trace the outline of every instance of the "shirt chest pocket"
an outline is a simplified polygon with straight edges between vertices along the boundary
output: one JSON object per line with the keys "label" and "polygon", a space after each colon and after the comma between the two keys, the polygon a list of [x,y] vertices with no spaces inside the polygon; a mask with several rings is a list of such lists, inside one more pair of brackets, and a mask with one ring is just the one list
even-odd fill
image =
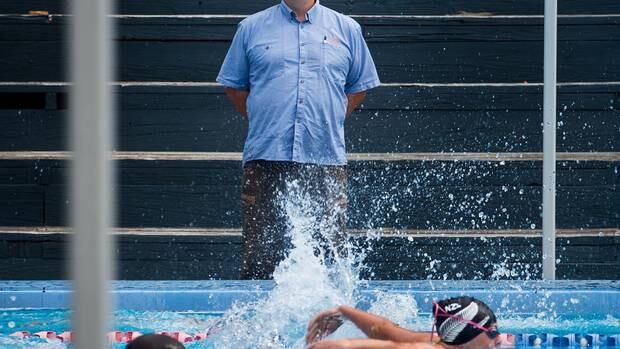
{"label": "shirt chest pocket", "polygon": [[285,64],[282,44],[275,42],[264,42],[262,43],[258,43],[251,47],[248,55],[250,66],[250,78],[254,81],[268,81],[283,75],[285,68]]}
{"label": "shirt chest pocket", "polygon": [[321,43],[322,59],[321,68],[323,76],[324,76],[336,82],[344,84],[349,70],[349,53],[346,47],[336,40],[327,38]]}

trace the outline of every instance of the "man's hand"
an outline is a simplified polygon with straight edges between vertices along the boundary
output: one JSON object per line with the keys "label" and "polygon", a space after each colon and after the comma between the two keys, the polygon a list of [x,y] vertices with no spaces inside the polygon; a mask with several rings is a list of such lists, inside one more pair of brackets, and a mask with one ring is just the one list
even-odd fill
{"label": "man's hand", "polygon": [[247,111],[246,102],[249,95],[249,91],[243,90],[234,89],[229,87],[225,87],[225,92],[237,110],[243,117],[247,117]]}
{"label": "man's hand", "polygon": [[324,311],[315,316],[309,323],[307,328],[306,341],[309,344],[314,343],[323,339],[337,330],[344,322],[344,318],[338,308],[337,306]]}

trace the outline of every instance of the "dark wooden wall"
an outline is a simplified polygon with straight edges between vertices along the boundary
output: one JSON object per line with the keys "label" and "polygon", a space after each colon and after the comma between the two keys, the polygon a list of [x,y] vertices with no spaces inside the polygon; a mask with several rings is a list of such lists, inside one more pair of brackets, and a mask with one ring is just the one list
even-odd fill
{"label": "dark wooden wall", "polygon": [[[372,279],[537,279],[542,278],[541,254],[542,238],[480,238],[476,237],[454,238],[430,238],[383,237],[368,241],[359,240],[361,246],[365,248],[367,269],[362,271],[361,277]],[[239,274],[241,240],[239,236],[230,235],[217,237],[181,236],[121,236],[116,239],[117,275],[122,279],[172,280],[191,279],[235,279]],[[0,279],[60,279],[69,277],[66,271],[67,236],[56,234],[41,235],[3,234],[0,243]],[[561,279],[618,279],[620,275],[620,239],[612,237],[573,237],[557,239],[557,277]]]}
{"label": "dark wooden wall", "polygon": [[[540,216],[542,167],[540,162],[508,162],[504,164],[485,162],[404,162],[353,162],[349,169],[349,227],[355,229],[370,227],[393,227],[403,229],[529,229],[540,228],[542,221]],[[217,228],[240,228],[238,200],[240,189],[240,171],[238,162],[214,161],[123,161],[119,163],[119,182],[114,186],[119,199],[118,218],[120,227]],[[67,226],[66,216],[70,203],[66,193],[67,175],[66,162],[46,160],[17,160],[3,162],[0,180],[2,196],[0,219],[3,225],[12,227]],[[557,223],[560,229],[591,228],[595,229],[614,228],[620,225],[620,213],[617,209],[618,163],[589,162],[567,162],[558,164]]]}
{"label": "dark wooden wall", "polygon": [[[411,238],[386,236],[369,243],[374,247],[367,260],[375,278],[540,278],[541,238],[527,237],[541,228],[542,163],[538,160],[518,160],[542,151],[543,1],[323,0],[323,4],[353,16],[362,26],[384,85],[374,90],[346,124],[347,146],[349,153],[429,154],[437,159],[450,153],[469,153],[460,160],[406,161],[354,161],[350,163],[350,229],[357,230],[374,227],[400,229]],[[127,230],[118,243],[121,278],[234,278],[238,267],[240,162],[231,160],[147,160],[161,152],[224,153],[241,151],[247,126],[227,102],[221,87],[213,82],[236,26],[243,17],[279,1],[120,1],[115,16],[118,66],[116,92],[119,113],[117,152],[143,152],[137,159],[118,161],[118,226]],[[64,276],[65,236],[33,234],[42,229],[62,230],[70,204],[66,192],[69,165],[60,152],[66,150],[69,89],[65,80],[67,12],[61,0],[12,0],[0,2],[0,234],[0,278],[55,278]],[[559,277],[619,279],[620,175],[620,2],[609,0],[561,0],[558,28],[558,149],[568,160],[558,161],[557,227],[572,233],[558,242]],[[490,153],[508,154],[506,161],[481,161],[479,156]],[[222,236],[208,231],[231,228],[236,232]],[[159,232],[154,235],[131,235],[147,228]],[[469,237],[450,237],[456,232],[471,232]],[[49,15],[26,15],[31,11],[47,11]],[[498,264],[516,274],[501,274]],[[192,229],[203,229],[204,234],[191,234]],[[432,259],[443,261],[428,269]],[[422,238],[412,232],[425,231]],[[464,270],[451,267],[458,262]]]}
{"label": "dark wooden wall", "polygon": [[[383,82],[465,83],[516,82],[541,82],[543,77],[543,19],[537,17],[519,18],[440,17],[428,18],[358,17],[362,26]],[[118,29],[115,37],[118,45],[118,78],[123,81],[214,81],[237,24],[242,18],[119,17],[117,21]],[[66,73],[62,66],[66,56],[63,37],[68,17],[42,16],[27,18],[20,16],[6,16],[0,26],[0,40],[5,46],[0,61],[3,68],[0,78],[4,81],[64,81]],[[617,54],[620,17],[561,17],[558,27],[558,79],[565,82],[586,81],[616,81],[620,72],[620,59]],[[29,64],[27,69],[22,69],[25,62]],[[186,54],[179,60],[179,52]]]}
{"label": "dark wooden wall", "polygon": [[[499,15],[542,15],[544,10],[544,2],[537,0],[496,0],[492,1],[480,0],[449,0],[440,2],[432,0],[322,0],[321,4],[349,15],[442,15],[457,14],[465,12],[474,13],[489,13]],[[250,14],[261,10],[279,2],[278,0],[242,0],[234,2],[194,0],[177,0],[172,2],[165,0],[151,0],[147,4],[126,0],[121,0],[116,2],[116,12],[120,14],[171,15],[194,14]],[[575,0],[564,0],[558,3],[560,14],[616,14],[620,12],[620,4],[614,0],[597,0],[593,1]],[[22,0],[20,1],[4,1],[0,8],[1,13],[27,13],[32,10],[45,10],[51,13],[66,13],[67,9],[63,0]]]}

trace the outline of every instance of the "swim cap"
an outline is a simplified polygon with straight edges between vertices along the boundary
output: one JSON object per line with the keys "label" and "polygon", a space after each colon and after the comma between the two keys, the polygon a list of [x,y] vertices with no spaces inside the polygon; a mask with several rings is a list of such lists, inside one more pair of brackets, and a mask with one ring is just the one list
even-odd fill
{"label": "swim cap", "polygon": [[[442,341],[447,344],[458,345],[466,343],[470,341],[484,331],[466,322],[468,321],[474,322],[483,327],[488,327],[497,322],[496,317],[492,310],[484,303],[471,297],[467,297],[463,296],[440,301],[433,304],[433,314],[435,314],[435,323],[437,327],[437,332]],[[447,316],[446,313],[462,319],[463,320]]]}

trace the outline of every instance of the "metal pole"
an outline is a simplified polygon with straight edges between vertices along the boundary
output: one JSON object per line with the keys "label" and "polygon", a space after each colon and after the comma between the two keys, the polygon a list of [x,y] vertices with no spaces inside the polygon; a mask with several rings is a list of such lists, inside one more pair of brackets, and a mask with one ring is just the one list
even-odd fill
{"label": "metal pole", "polygon": [[111,25],[108,18],[111,9],[110,0],[72,0],[71,4],[72,22],[70,33],[70,79],[74,84],[70,91],[71,127],[71,147],[74,153],[71,172],[71,219],[74,233],[72,247],[72,274],[74,281],[73,305],[74,309],[72,326],[76,334],[75,347],[79,349],[103,349],[108,347],[106,334],[110,321],[109,283],[112,269],[110,228],[112,220],[113,197],[111,189],[113,170],[111,162],[112,136],[114,115],[112,95],[110,85],[113,62],[111,35]]}
{"label": "metal pole", "polygon": [[543,271],[543,279],[548,280],[555,280],[555,205],[556,183],[556,128],[557,62],[557,0],[545,0],[544,31],[544,123],[543,131],[544,133],[543,148]]}

